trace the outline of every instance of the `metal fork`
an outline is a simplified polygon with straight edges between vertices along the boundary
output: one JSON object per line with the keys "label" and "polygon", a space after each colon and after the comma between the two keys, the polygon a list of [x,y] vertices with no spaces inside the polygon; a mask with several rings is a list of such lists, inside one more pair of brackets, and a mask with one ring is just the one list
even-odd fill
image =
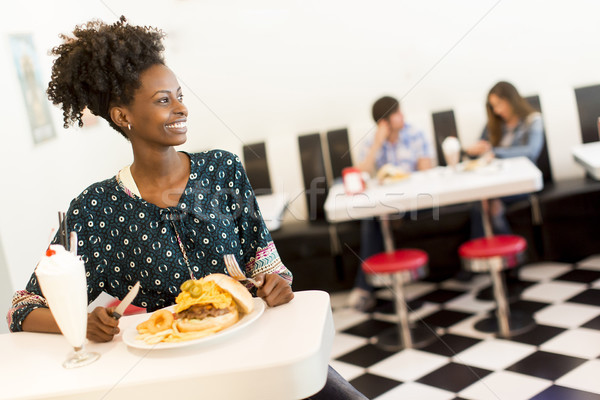
{"label": "metal fork", "polygon": [[225,254],[224,259],[225,265],[228,273],[231,277],[239,281],[247,281],[253,284],[257,288],[261,286],[257,281],[251,278],[245,276],[244,272],[241,269],[234,255],[232,254]]}

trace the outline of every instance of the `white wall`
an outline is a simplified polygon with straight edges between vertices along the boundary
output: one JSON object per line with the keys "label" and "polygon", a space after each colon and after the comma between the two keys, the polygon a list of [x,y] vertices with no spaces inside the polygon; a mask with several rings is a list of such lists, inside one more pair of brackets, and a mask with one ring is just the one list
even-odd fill
{"label": "white wall", "polygon": [[[274,186],[296,197],[302,190],[296,135],[347,126],[355,146],[373,129],[369,112],[372,102],[385,93],[401,98],[406,117],[412,123],[432,133],[431,112],[454,108],[462,142],[475,141],[484,123],[485,93],[499,79],[512,81],[524,95],[540,94],[553,166],[557,179],[583,174],[572,160],[569,149],[581,140],[573,88],[600,82],[600,4],[591,0],[552,2],[539,0],[373,1],[367,2],[329,1],[229,1],[201,0],[125,1],[40,0],[2,6],[0,21],[0,49],[1,93],[0,168],[2,179],[0,232],[13,288],[23,287],[47,242],[58,211],[67,209],[69,200],[92,182],[111,176],[131,159],[128,143],[104,124],[88,129],[62,129],[61,113],[53,107],[53,116],[59,136],[56,140],[35,147],[31,141],[27,117],[6,38],[9,33],[32,32],[47,82],[51,63],[46,51],[58,43],[58,33],[69,33],[75,25],[95,17],[112,22],[123,13],[134,23],[158,26],[168,34],[166,60],[181,80],[189,109],[189,139],[184,148],[191,151],[217,147],[240,153],[242,144],[266,139]],[[292,206],[292,215],[302,215],[304,207],[303,195]]]}
{"label": "white wall", "polygon": [[[3,313],[5,311],[10,307],[12,294],[12,284],[10,278],[2,244],[0,239],[0,309]],[[8,328],[7,324],[0,323],[0,334],[8,332]]]}

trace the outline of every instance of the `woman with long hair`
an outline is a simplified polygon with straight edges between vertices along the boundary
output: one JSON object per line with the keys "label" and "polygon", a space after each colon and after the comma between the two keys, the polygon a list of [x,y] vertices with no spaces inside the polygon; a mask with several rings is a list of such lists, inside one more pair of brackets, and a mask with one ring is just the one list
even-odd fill
{"label": "woman with long hair", "polygon": [[[495,84],[489,91],[486,102],[487,124],[479,141],[464,150],[472,157],[479,157],[489,153],[498,158],[507,158],[523,156],[527,157],[536,164],[542,150],[544,142],[544,129],[541,114],[534,109],[519,93],[511,83],[502,81]],[[510,233],[510,228],[504,214],[505,206],[526,197],[528,195],[518,195],[490,201],[487,212],[491,218],[492,228],[495,233]],[[484,236],[483,222],[480,214],[473,216],[471,236],[474,238]]]}

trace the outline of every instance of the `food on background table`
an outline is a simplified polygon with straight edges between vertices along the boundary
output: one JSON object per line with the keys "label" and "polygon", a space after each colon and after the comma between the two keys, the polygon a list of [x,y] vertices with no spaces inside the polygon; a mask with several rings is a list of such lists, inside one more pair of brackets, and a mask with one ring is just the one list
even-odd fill
{"label": "food on background table", "polygon": [[225,274],[212,274],[198,280],[188,280],[181,285],[181,293],[177,296],[174,312],[164,309],[154,312],[147,321],[140,323],[137,327],[139,334],[137,340],[143,340],[148,344],[155,344],[161,342],[178,342],[201,338],[218,332],[234,324],[245,314],[252,312],[254,305],[252,297],[246,288],[239,282]]}
{"label": "food on background table", "polygon": [[490,152],[485,154],[478,158],[464,162],[464,170],[467,171],[474,171],[478,169],[488,165],[493,159],[494,157],[493,153]]}
{"label": "food on background table", "polygon": [[401,180],[408,178],[410,174],[400,167],[398,167],[388,163],[382,166],[377,172],[376,177],[379,183],[385,184]]}

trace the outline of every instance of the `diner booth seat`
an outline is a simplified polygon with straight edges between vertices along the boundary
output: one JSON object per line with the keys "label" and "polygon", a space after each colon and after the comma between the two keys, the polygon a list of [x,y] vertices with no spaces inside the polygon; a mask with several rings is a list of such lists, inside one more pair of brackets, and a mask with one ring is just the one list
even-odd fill
{"label": "diner booth seat", "polygon": [[376,345],[388,351],[396,351],[407,348],[420,348],[426,346],[435,341],[435,333],[427,326],[420,322],[411,325],[408,316],[409,311],[404,293],[404,287],[407,283],[423,279],[427,274],[428,254],[422,250],[416,249],[403,248],[392,252],[382,252],[369,257],[362,263],[361,267],[369,279],[387,280],[393,293],[395,308],[398,320],[398,325],[383,332],[376,338]]}
{"label": "diner booth seat", "polygon": [[475,329],[489,333],[496,333],[499,337],[508,338],[525,332],[534,327],[533,319],[530,315],[520,312],[511,313],[507,297],[505,280],[503,271],[516,267],[522,263],[527,243],[524,238],[516,235],[495,235],[495,236],[473,239],[460,246],[458,252],[461,258],[463,267],[468,271],[478,273],[489,273],[492,279],[494,298],[496,302],[496,317],[485,318],[474,325]]}
{"label": "diner booth seat", "polygon": [[[358,257],[353,256],[359,252],[358,236],[359,232],[359,223],[355,221],[339,224],[331,224],[326,221],[323,206],[328,193],[329,182],[325,165],[321,135],[317,133],[298,136],[298,142],[308,215],[308,220],[286,221],[279,230],[272,232],[273,240],[284,263],[294,274],[294,290],[320,289],[330,292],[350,289],[353,285],[355,275],[359,265]],[[344,245],[341,241],[340,237],[344,237]]]}

